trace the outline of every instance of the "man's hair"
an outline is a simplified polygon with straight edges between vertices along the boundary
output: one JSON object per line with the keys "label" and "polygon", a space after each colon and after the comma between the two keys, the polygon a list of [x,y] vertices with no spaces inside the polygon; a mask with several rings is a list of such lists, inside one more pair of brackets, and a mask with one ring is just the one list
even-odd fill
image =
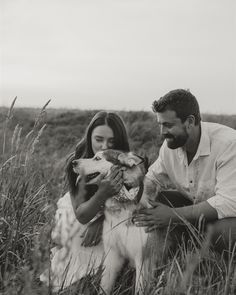
{"label": "man's hair", "polygon": [[152,108],[155,113],[161,113],[166,111],[167,110],[171,110],[176,112],[176,116],[181,119],[182,123],[186,120],[188,116],[193,115],[195,118],[195,125],[199,125],[201,118],[199,107],[199,105],[195,96],[188,90],[181,89],[177,89],[169,92],[162,97],[158,100],[155,100],[152,105]]}

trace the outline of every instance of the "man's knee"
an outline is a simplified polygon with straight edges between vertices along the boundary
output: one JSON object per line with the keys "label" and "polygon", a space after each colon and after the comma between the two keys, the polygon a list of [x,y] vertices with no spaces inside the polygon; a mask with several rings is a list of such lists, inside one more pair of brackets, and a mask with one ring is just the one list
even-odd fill
{"label": "man's knee", "polygon": [[235,253],[236,237],[236,218],[225,218],[215,221],[215,222],[208,225],[208,229],[210,230],[211,238],[211,243],[214,249],[221,253],[224,251],[230,252],[234,251]]}

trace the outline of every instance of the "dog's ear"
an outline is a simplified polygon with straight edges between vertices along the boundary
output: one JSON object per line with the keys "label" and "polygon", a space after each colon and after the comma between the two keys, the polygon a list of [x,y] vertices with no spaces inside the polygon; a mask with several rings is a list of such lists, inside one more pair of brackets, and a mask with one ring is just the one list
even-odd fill
{"label": "dog's ear", "polygon": [[122,152],[118,150],[106,149],[108,150],[104,150],[103,153],[103,157],[108,161],[116,165],[119,165],[119,161],[118,158],[119,156]]}
{"label": "dog's ear", "polygon": [[131,168],[131,167],[136,166],[143,162],[144,160],[143,158],[131,152],[127,153],[122,153],[118,156],[118,160],[120,164]]}

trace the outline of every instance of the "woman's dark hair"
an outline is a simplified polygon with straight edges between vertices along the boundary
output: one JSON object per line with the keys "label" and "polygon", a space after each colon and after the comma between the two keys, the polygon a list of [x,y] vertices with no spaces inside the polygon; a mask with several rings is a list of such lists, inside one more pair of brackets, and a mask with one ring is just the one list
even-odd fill
{"label": "woman's dark hair", "polygon": [[128,138],[124,122],[118,114],[112,112],[100,111],[93,117],[89,124],[87,128],[84,136],[76,146],[75,152],[68,157],[66,171],[67,178],[70,192],[72,195],[76,193],[76,187],[75,185],[77,177],[73,170],[72,163],[73,159],[86,158],[92,158],[94,155],[92,148],[91,137],[93,130],[98,126],[106,125],[110,127],[114,134],[114,149],[120,150],[125,152],[130,150],[128,140]]}
{"label": "woman's dark hair", "polygon": [[172,110],[176,112],[176,116],[181,119],[182,123],[186,120],[188,116],[193,115],[195,118],[195,125],[199,125],[201,118],[200,114],[199,105],[196,98],[190,91],[182,89],[177,89],[169,92],[162,97],[158,100],[153,102],[152,107],[153,111],[161,113],[166,111],[167,110]]}

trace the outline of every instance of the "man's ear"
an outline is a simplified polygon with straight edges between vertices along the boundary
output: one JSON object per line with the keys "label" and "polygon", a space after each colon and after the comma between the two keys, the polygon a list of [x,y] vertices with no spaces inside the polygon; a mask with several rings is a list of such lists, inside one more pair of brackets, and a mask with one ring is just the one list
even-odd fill
{"label": "man's ear", "polygon": [[141,157],[131,152],[127,153],[122,153],[118,156],[118,160],[121,165],[123,165],[127,166],[131,168],[131,167],[136,166],[144,161],[145,160]]}
{"label": "man's ear", "polygon": [[190,128],[195,126],[195,116],[193,115],[189,115],[186,120],[187,126],[187,128]]}

